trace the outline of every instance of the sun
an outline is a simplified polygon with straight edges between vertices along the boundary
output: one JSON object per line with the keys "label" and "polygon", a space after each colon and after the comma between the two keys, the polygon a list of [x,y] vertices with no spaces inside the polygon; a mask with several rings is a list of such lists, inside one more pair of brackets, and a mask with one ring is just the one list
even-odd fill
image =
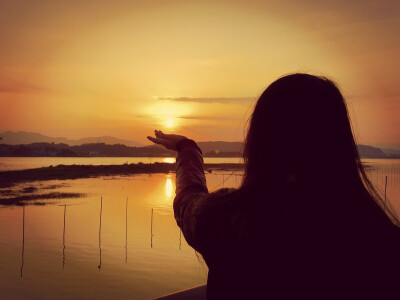
{"label": "sun", "polygon": [[174,127],[174,121],[171,119],[167,119],[165,124],[166,124],[167,127],[170,128]]}

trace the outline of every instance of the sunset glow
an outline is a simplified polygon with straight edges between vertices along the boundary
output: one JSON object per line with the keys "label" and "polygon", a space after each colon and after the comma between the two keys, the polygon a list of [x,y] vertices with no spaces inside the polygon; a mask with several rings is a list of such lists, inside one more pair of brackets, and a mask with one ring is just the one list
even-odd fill
{"label": "sunset glow", "polygon": [[146,136],[156,128],[168,130],[199,140],[243,141],[245,125],[256,99],[269,83],[289,72],[309,72],[319,75],[326,75],[338,82],[349,102],[350,112],[356,126],[358,142],[367,144],[400,142],[400,63],[398,56],[400,45],[398,30],[400,22],[398,1],[372,2],[368,5],[361,1],[337,4],[314,1],[298,1],[276,4],[270,1],[150,1],[86,1],[77,5],[68,1],[57,4],[46,0],[22,2],[5,0],[0,3],[0,16],[3,25],[0,34],[2,40],[0,70],[0,133],[7,130],[39,132],[46,135],[73,138],[108,135],[148,144]]}
{"label": "sunset glow", "polygon": [[400,259],[400,151],[400,0],[361,0],[343,1],[299,0],[95,0],[73,1],[35,0],[0,0],[0,299],[119,299],[291,299],[323,294],[368,296],[378,291],[382,296],[398,294],[395,276]]}
{"label": "sunset glow", "polygon": [[174,127],[174,121],[171,119],[167,119],[166,122],[166,126],[170,128]]}

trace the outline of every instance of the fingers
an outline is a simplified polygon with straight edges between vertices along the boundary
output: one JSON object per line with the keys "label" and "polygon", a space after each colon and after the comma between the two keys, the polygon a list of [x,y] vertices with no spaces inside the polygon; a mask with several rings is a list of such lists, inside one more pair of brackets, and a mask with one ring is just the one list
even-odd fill
{"label": "fingers", "polygon": [[164,141],[158,138],[154,138],[150,136],[147,136],[148,139],[154,143],[159,144],[163,144]]}
{"label": "fingers", "polygon": [[147,139],[155,143],[156,143],[157,139],[154,138],[150,136],[147,136]]}
{"label": "fingers", "polygon": [[149,136],[147,136],[147,140],[148,139],[153,142],[156,143],[160,144],[159,138],[160,140],[164,135],[164,133],[163,132],[158,130],[154,130],[154,135],[155,133],[156,138]]}
{"label": "fingers", "polygon": [[154,130],[155,138],[150,136],[147,136],[147,140],[148,139],[154,143],[157,144],[163,145],[165,148],[176,151],[176,145],[181,139],[186,137],[170,134],[165,134],[160,130]]}
{"label": "fingers", "polygon": [[156,138],[160,140],[164,140],[166,142],[171,142],[171,135],[163,133],[161,130],[154,130]]}
{"label": "fingers", "polygon": [[168,140],[159,138],[154,138],[150,136],[147,136],[148,139],[154,143],[163,145],[167,147],[168,145],[169,147],[170,142]]}
{"label": "fingers", "polygon": [[158,138],[165,138],[167,135],[162,132],[161,130],[155,130],[154,133],[155,131],[155,136]]}

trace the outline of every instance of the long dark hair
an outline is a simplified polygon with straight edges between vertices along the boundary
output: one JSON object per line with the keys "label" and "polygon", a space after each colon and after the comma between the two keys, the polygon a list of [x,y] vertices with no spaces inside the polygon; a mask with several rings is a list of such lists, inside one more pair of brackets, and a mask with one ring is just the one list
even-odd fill
{"label": "long dark hair", "polygon": [[244,149],[245,172],[240,190],[253,190],[259,188],[269,191],[282,191],[295,182],[304,187],[320,191],[325,194],[334,193],[339,200],[347,194],[352,196],[346,198],[346,205],[356,207],[373,214],[375,219],[390,220],[399,226],[399,221],[393,208],[383,200],[368,178],[360,159],[356,143],[352,132],[350,119],[344,98],[335,83],[324,77],[296,73],[282,77],[271,84],[261,95],[252,114]]}

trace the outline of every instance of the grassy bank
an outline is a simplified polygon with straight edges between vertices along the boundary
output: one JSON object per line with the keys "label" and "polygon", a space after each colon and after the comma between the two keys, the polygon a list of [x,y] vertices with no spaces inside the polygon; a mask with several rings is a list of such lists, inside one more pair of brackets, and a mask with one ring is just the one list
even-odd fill
{"label": "grassy bank", "polygon": [[[60,165],[53,167],[47,167],[32,169],[9,171],[0,172],[0,187],[6,187],[21,182],[35,181],[52,180],[60,180],[86,178],[104,176],[127,175],[138,174],[161,173],[175,172],[176,164],[160,163],[147,164],[139,163],[137,164],[109,165]],[[206,171],[211,172],[215,170],[243,170],[243,164],[205,164]]]}

